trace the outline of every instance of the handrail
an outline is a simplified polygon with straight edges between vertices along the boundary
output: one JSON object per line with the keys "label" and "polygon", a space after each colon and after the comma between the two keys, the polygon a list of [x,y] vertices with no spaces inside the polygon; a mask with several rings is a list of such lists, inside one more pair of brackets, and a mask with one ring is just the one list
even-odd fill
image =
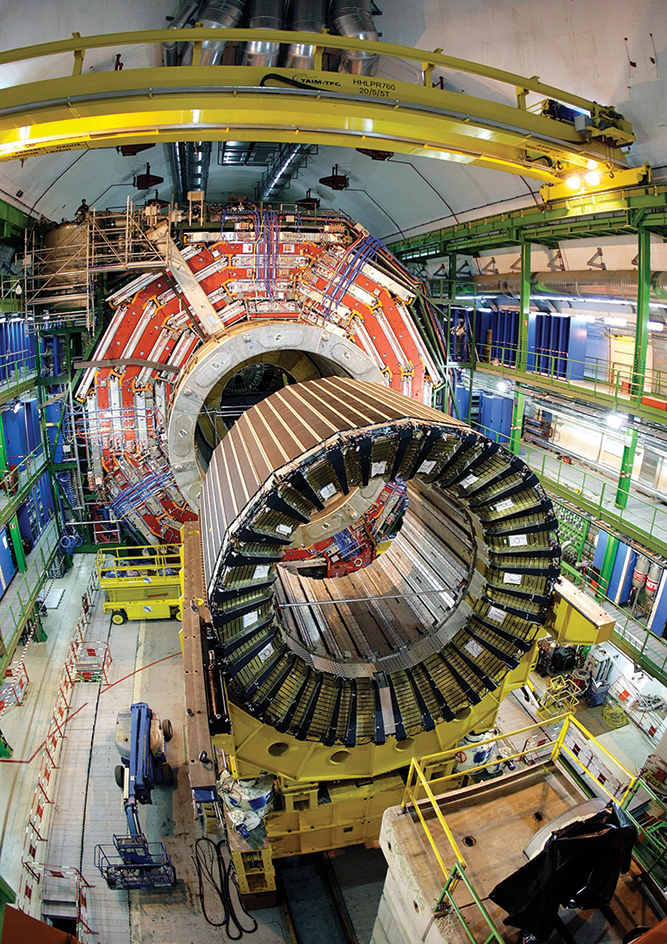
{"label": "handrail", "polygon": [[[503,940],[484,904],[484,899],[477,893],[471,880],[466,873],[467,863],[448,825],[445,817],[431,788],[431,784],[460,779],[462,773],[470,775],[495,765],[497,760],[492,758],[477,766],[445,775],[437,775],[427,779],[424,772],[425,766],[442,766],[462,749],[458,746],[411,761],[401,806],[405,812],[411,803],[445,879],[445,884],[434,908],[436,914],[446,898],[459,919],[468,938],[473,944],[477,944],[461,908],[454,899],[454,892],[459,881],[463,881],[491,932],[483,944],[495,940],[503,944]],[[537,722],[510,732],[503,732],[474,743],[475,748],[500,741],[505,741],[530,731],[543,733],[549,749],[548,760],[554,762],[563,754],[590,776],[595,776],[585,763],[564,741],[572,725],[586,738],[586,746],[590,743],[628,777],[627,783],[618,779],[618,791],[623,790],[622,799],[605,787],[605,779],[599,774],[595,779],[596,787],[621,806],[626,806],[634,793],[639,777],[633,774],[607,750],[605,746],[578,721],[571,712],[554,717],[547,722]],[[419,803],[430,805],[455,857],[454,865],[448,869]],[[507,760],[533,755],[540,748],[530,744],[527,738],[522,749],[502,759]],[[545,729],[552,729],[560,723],[561,727],[556,737],[550,739]],[[425,797],[419,801],[419,785],[424,789]],[[591,750],[590,763],[596,757]]]}
{"label": "handrail", "polygon": [[[359,50],[386,56],[420,62],[424,72],[430,66],[437,66],[491,79],[513,87],[520,93],[531,92],[569,104],[594,114],[611,106],[601,106],[594,101],[541,82],[537,76],[527,77],[480,63],[444,54],[438,50],[430,51],[408,46],[363,40],[326,33],[300,32],[241,28],[223,30],[227,42],[245,42],[254,40],[286,44],[313,44],[316,36],[321,38],[317,45],[323,48]],[[219,41],[221,36],[220,28],[195,27],[191,29],[170,29],[122,32],[64,39],[0,52],[0,65],[58,54],[71,52],[79,63],[85,50],[153,43]]]}

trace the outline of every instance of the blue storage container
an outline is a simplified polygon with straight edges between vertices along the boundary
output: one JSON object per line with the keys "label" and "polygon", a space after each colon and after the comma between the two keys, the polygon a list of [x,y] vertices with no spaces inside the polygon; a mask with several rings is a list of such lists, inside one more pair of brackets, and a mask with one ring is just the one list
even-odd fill
{"label": "blue storage container", "polygon": [[509,442],[513,409],[513,399],[482,391],[479,395],[479,410],[477,426],[484,435],[496,442],[505,443]]}
{"label": "blue storage container", "polygon": [[3,526],[0,530],[0,597],[4,594],[16,571],[12,554],[9,545],[9,537],[6,527]]}

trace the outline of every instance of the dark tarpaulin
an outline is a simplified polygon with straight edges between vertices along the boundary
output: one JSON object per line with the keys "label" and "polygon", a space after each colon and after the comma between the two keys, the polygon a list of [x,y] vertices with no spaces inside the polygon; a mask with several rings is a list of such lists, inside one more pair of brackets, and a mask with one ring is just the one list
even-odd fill
{"label": "dark tarpaulin", "polygon": [[509,913],[503,924],[523,929],[525,942],[542,942],[548,940],[554,928],[559,906],[581,909],[598,908],[611,902],[620,873],[629,871],[632,849],[637,837],[636,828],[615,803],[610,802],[603,810],[583,820],[573,822],[552,833],[541,852],[494,888],[488,897]]}

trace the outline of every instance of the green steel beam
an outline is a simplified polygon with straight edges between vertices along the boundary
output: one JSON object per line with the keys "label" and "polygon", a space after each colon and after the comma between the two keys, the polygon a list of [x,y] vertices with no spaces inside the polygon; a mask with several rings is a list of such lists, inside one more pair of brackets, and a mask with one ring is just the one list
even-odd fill
{"label": "green steel beam", "polygon": [[632,394],[641,400],[644,391],[646,379],[646,368],[648,345],[648,332],[651,274],[650,262],[651,234],[644,227],[640,227],[638,234],[638,266],[637,307],[635,341],[631,387]]}
{"label": "green steel beam", "polygon": [[15,384],[0,390],[0,406],[10,401],[20,397],[24,393],[29,391],[35,388],[37,384],[37,374],[35,373],[26,379],[16,382]]}
{"label": "green steel beam", "polygon": [[25,230],[35,221],[27,214],[3,200],[0,200],[0,242],[6,242],[15,245],[23,244]]}
{"label": "green steel beam", "polygon": [[524,242],[521,246],[520,293],[518,345],[517,358],[517,371],[525,372],[527,367],[528,345],[528,336],[530,305],[531,277],[531,242]]}
{"label": "green steel beam", "polygon": [[444,257],[452,251],[469,254],[516,245],[526,241],[547,245],[568,239],[636,233],[640,224],[661,234],[663,229],[667,231],[667,185],[641,185],[623,190],[559,200],[446,227],[394,242],[388,245],[392,252],[404,261]]}
{"label": "green steel beam", "polygon": [[599,600],[608,595],[608,591],[615,561],[616,553],[618,546],[618,539],[608,534],[602,563],[600,569],[599,581],[595,596]]}
{"label": "green steel beam", "polygon": [[18,572],[25,572],[27,568],[26,554],[24,549],[17,515],[16,514],[8,521],[8,527],[17,565]]}
{"label": "green steel beam", "polygon": [[[479,362],[474,369],[519,382],[527,386],[550,391],[566,399],[594,404],[606,409],[625,412],[632,412],[632,414],[656,423],[667,424],[667,412],[639,402],[637,398],[631,399],[615,394],[607,394],[581,386],[577,386],[576,382],[556,379],[525,371],[520,371],[500,365]],[[456,365],[468,369],[471,364],[461,363]]]}
{"label": "green steel beam", "polygon": [[517,389],[515,393],[509,445],[509,451],[515,455],[519,455],[521,446],[521,440],[525,401],[525,393],[521,390]]}
{"label": "green steel beam", "polygon": [[601,507],[600,503],[589,499],[574,488],[569,488],[554,480],[539,470],[533,469],[535,473],[546,490],[551,493],[574,505],[580,510],[587,512],[595,519],[612,528],[621,534],[636,541],[647,549],[663,556],[667,557],[667,542],[655,536],[630,523],[627,519],[616,514],[609,508]]}
{"label": "green steel beam", "polygon": [[631,427],[626,430],[619,480],[615,501],[615,505],[623,510],[627,507],[628,497],[631,485],[632,474],[635,460],[638,436],[638,432],[636,428]]}

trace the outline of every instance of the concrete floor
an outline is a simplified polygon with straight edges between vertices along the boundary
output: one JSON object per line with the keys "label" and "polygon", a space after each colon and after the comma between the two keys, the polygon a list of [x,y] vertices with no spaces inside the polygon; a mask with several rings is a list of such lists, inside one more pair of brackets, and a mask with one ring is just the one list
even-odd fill
{"label": "concrete floor", "polygon": [[[183,669],[178,635],[181,624],[174,621],[131,622],[116,627],[102,611],[99,597],[86,638],[109,643],[113,660],[108,683],[76,683],[61,761],[46,858],[50,864],[76,866],[94,886],[87,895],[95,934],[90,940],[113,944],[195,944],[225,933],[206,924],[197,893],[198,884],[192,856],[194,842],[202,830],[194,820],[184,747]],[[163,840],[175,866],[179,883],[171,890],[122,892],[109,890],[92,862],[96,843],[113,844],[113,835],[127,833],[121,795],[113,777],[116,763],[115,730],[116,713],[134,701],[146,701],[164,718],[171,718],[175,734],[168,747],[168,758],[177,779],[174,788],[156,787],[152,805],[139,808],[142,825],[149,841]],[[35,784],[39,751],[46,733],[66,653],[92,567],[92,556],[76,556],[74,570],[52,585],[66,589],[60,605],[45,618],[48,642],[30,645],[26,661],[31,682],[23,705],[9,708],[3,720],[3,732],[15,751],[11,760],[0,762],[0,795],[4,798],[0,854],[0,872],[13,888],[18,889],[24,833]],[[255,912],[259,927],[252,940],[258,944],[286,944],[291,940],[281,908]]]}
{"label": "concrete floor", "polygon": [[[223,936],[207,924],[202,913],[192,855],[194,841],[200,833],[199,824],[194,821],[185,761],[183,717],[183,673],[178,634],[180,624],[173,621],[130,622],[117,628],[97,602],[87,638],[109,642],[113,659],[108,684],[76,683],[70,722],[63,752],[49,841],[48,860],[51,864],[75,865],[95,887],[90,892],[93,926],[105,944],[178,944],[211,940],[213,935]],[[114,737],[116,712],[136,700],[145,700],[163,717],[171,718],[175,734],[167,750],[177,778],[175,788],[158,787],[153,794],[154,804],[139,811],[147,838],[164,841],[177,869],[178,885],[170,891],[111,892],[93,866],[93,853],[96,843],[111,844],[115,834],[125,834],[122,798],[112,775],[117,759]],[[30,644],[26,661],[30,682],[23,705],[9,708],[3,720],[3,732],[14,749],[12,760],[0,761],[0,794],[4,800],[0,838],[0,874],[17,889],[27,815],[33,795],[39,751],[47,730],[61,670],[93,563],[91,556],[76,556],[73,571],[51,584],[66,591],[58,608],[46,616],[47,642]],[[381,886],[380,874],[364,876],[374,888],[358,887],[345,897],[360,940],[365,941],[373,919],[368,906]],[[603,736],[612,752],[617,748],[625,762],[640,766],[650,743],[631,725]],[[253,939],[259,944],[287,944],[291,939],[280,908],[254,912],[260,926]],[[520,728],[533,720],[519,692],[502,704],[499,721],[504,731]],[[352,853],[332,862],[344,894],[348,885],[359,885]]]}

